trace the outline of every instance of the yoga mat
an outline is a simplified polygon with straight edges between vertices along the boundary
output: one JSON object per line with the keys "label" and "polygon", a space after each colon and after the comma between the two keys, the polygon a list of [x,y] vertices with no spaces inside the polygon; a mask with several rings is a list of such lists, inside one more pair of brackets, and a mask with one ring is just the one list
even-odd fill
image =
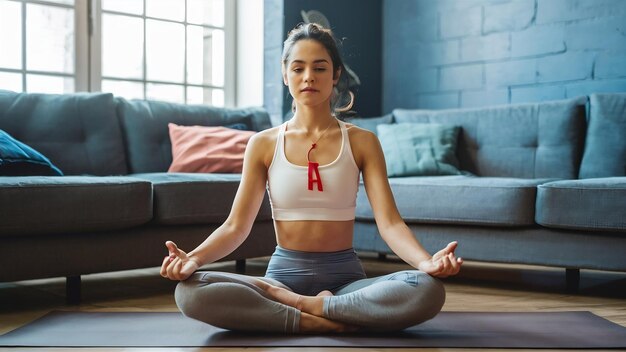
{"label": "yoga mat", "polygon": [[22,327],[0,336],[0,346],[47,347],[244,347],[252,346],[285,347],[305,346],[331,347],[447,347],[494,348],[626,348],[626,328],[588,312],[538,312],[528,313],[442,312],[432,320],[397,333],[374,334],[368,333],[341,335],[294,335],[234,332],[221,329],[187,318],[178,313],[153,312],[76,312],[54,311]]}

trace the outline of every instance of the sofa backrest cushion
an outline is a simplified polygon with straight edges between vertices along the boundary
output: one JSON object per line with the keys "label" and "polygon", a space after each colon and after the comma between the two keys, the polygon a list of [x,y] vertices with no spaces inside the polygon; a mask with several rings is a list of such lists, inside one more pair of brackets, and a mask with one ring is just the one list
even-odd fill
{"label": "sofa backrest cushion", "polygon": [[585,136],[585,116],[586,96],[572,99],[528,104],[519,104],[467,109],[433,110],[411,110],[397,109],[393,110],[394,119],[398,123],[408,122],[435,123],[462,126],[457,148],[457,153],[461,169],[480,176],[531,178],[577,178]]}
{"label": "sofa backrest cushion", "polygon": [[580,170],[579,178],[592,178],[622,176],[626,176],[626,93],[614,93],[612,94],[591,94],[590,99],[590,110],[585,149]]}
{"label": "sofa backrest cushion", "polygon": [[0,127],[15,138],[43,154],[66,175],[88,174],[97,176],[126,174],[127,172],[123,141],[118,119],[116,118],[115,105],[112,94],[94,93],[85,93],[54,95],[50,94],[18,93],[0,90]]}
{"label": "sofa backrest cushion", "polygon": [[248,130],[259,131],[271,127],[271,121],[269,115],[265,109],[259,107],[231,109],[214,107],[202,105],[188,105],[155,101],[135,100],[128,100],[116,97],[118,117],[120,118],[127,149],[130,173],[166,172],[172,163],[172,147],[169,134],[168,123],[184,126],[223,126],[239,124],[244,124]]}
{"label": "sofa backrest cushion", "polygon": [[353,124],[364,129],[366,129],[378,135],[377,126],[381,124],[391,124],[393,121],[393,114],[387,114],[379,117],[373,117],[351,118],[346,118],[345,122]]}

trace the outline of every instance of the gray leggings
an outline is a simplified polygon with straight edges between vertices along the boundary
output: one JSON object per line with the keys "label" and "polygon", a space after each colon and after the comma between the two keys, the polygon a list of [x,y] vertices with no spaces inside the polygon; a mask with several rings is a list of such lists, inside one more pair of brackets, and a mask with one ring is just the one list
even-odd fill
{"label": "gray leggings", "polygon": [[219,272],[198,272],[176,286],[175,298],[179,309],[187,316],[221,328],[233,330],[262,331],[297,333],[299,329],[300,310],[272,300],[261,288],[253,283],[259,279],[274,285],[288,289],[299,294],[313,296],[324,290],[330,290],[335,296],[324,297],[323,316],[331,320],[361,327],[371,331],[388,331],[404,329],[433,318],[441,309],[445,300],[445,291],[440,281],[420,271],[409,270],[367,279],[357,256],[353,249],[328,253],[300,252],[277,247],[269,262],[265,278]]}

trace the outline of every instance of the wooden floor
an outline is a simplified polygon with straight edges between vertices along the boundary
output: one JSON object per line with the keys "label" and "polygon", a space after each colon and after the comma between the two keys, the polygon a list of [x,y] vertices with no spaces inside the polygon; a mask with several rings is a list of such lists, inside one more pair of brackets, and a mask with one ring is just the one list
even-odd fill
{"label": "wooden floor", "polygon": [[[444,311],[589,311],[626,327],[626,273],[600,272],[581,270],[581,289],[577,295],[565,292],[565,270],[539,267],[503,265],[467,262],[459,276],[445,280],[447,299]],[[67,306],[64,301],[65,285],[64,279],[49,279],[0,284],[0,334],[10,331],[55,309],[90,311],[176,311],[173,295],[175,284],[160,277],[157,268],[83,276],[83,303],[78,306]],[[409,268],[393,258],[380,262],[373,256],[364,255],[362,259],[369,277]],[[115,348],[106,351],[287,351],[293,350],[289,348],[173,348],[167,349]],[[263,275],[268,259],[248,260],[247,274]],[[408,351],[408,349],[383,349],[303,348],[298,351]],[[234,271],[235,267],[233,261],[210,265],[210,270]],[[104,349],[84,349],[80,348],[64,349],[44,348],[39,351],[101,351]],[[421,349],[421,351],[478,351],[475,349]],[[506,351],[494,349],[489,351]]]}

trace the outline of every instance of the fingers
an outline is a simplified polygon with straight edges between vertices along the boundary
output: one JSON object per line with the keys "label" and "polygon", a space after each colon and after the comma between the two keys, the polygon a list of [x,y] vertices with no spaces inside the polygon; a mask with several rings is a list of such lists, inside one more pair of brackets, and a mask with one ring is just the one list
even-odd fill
{"label": "fingers", "polygon": [[186,279],[198,269],[198,265],[195,261],[191,260],[189,260],[183,265],[181,270],[180,273],[182,279]]}
{"label": "fingers", "polygon": [[456,249],[458,245],[458,243],[457,241],[453,241],[448,244],[445,249],[446,253],[446,254],[451,253],[453,253]]}
{"label": "fingers", "polygon": [[434,269],[429,274],[436,277],[443,278],[454,275],[458,274],[463,263],[463,259],[457,258],[453,253],[449,253],[446,255],[441,255],[440,257],[433,261],[433,265]]}
{"label": "fingers", "polygon": [[179,257],[175,257],[169,264],[166,271],[167,275],[168,278],[174,280],[180,280],[179,275],[180,277],[180,266],[182,265],[182,261]]}
{"label": "fingers", "polygon": [[436,253],[433,256],[434,259],[438,260],[442,257],[447,255],[450,253],[454,253],[458,245],[458,241],[452,241],[454,242],[450,242],[447,246]]}
{"label": "fingers", "polygon": [[170,256],[166,256],[163,261],[160,271],[160,275],[163,277],[167,278],[167,269],[170,262]]}
{"label": "fingers", "polygon": [[170,254],[164,258],[160,271],[160,276],[174,280],[185,280],[199,268],[200,264],[195,260],[187,255],[187,253],[179,249],[174,242],[168,240],[165,244]]}
{"label": "fingers", "polygon": [[450,268],[449,275],[453,275],[457,274],[460,270],[460,264],[457,259],[453,253],[450,253],[448,256],[450,263]]}
{"label": "fingers", "polygon": [[167,247],[170,254],[173,254],[182,259],[183,259],[187,258],[187,254],[183,251],[179,249],[175,243],[171,241],[167,241],[166,243],[166,247]]}
{"label": "fingers", "polygon": [[450,273],[452,265],[449,254],[445,256],[441,258],[442,268],[439,274],[440,277],[446,277],[450,275],[449,273]]}

